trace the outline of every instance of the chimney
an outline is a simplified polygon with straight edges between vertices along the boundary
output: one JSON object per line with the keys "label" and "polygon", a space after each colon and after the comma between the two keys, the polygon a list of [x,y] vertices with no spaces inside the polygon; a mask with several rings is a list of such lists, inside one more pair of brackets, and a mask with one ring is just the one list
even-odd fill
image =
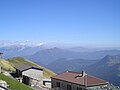
{"label": "chimney", "polygon": [[85,75],[88,75],[84,72],[86,71],[82,71],[82,73],[81,73],[74,78],[78,78],[77,79],[81,77],[85,77]]}

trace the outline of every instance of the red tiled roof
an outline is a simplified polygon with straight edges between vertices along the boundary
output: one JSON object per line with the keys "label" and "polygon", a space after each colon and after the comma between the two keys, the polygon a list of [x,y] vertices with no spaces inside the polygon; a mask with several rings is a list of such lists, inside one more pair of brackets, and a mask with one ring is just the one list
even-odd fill
{"label": "red tiled roof", "polygon": [[[103,84],[107,84],[107,82],[106,81],[90,75],[85,74],[87,75],[83,76],[79,76],[83,74],[82,73],[70,72],[64,72],[64,73],[57,75],[53,76],[52,78],[61,80],[66,81],[68,82],[77,84],[86,86],[90,87],[88,86],[95,86]],[[77,76],[78,76],[78,77],[77,78]]]}

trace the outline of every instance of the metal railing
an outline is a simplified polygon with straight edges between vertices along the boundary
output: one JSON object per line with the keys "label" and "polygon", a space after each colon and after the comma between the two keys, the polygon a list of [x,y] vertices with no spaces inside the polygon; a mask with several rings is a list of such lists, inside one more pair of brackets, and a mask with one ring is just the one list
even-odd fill
{"label": "metal railing", "polygon": [[2,89],[7,90],[11,90],[0,85],[0,90]]}

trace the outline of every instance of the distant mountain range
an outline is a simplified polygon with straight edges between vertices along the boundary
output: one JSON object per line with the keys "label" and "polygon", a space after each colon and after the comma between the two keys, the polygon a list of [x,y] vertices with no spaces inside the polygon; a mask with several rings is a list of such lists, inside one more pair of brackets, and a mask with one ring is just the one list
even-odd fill
{"label": "distant mountain range", "polygon": [[17,42],[12,42],[14,43],[9,42],[5,43],[5,41],[0,42],[0,52],[3,52],[3,58],[10,58],[18,56],[22,56],[23,57],[39,64],[45,65],[45,66],[53,62],[62,58],[68,59],[72,59],[74,60],[78,59],[93,60],[100,59],[106,56],[107,55],[120,55],[120,50],[118,49],[109,49],[105,50],[99,49],[94,49],[79,47],[70,48],[64,49],[58,48],[56,47],[47,49],[44,45],[45,44],[34,44],[34,45],[29,42],[31,41]]}
{"label": "distant mountain range", "polygon": [[33,42],[29,40],[21,41],[14,41],[4,40],[0,40],[0,47],[14,47],[19,46],[17,47],[22,46],[27,46],[32,47],[39,46],[43,46],[43,43]]}
{"label": "distant mountain range", "polygon": [[[120,86],[120,55],[116,55],[110,56],[112,55],[108,55],[106,56],[102,59],[95,63],[83,69],[85,70],[89,73],[96,76],[106,80],[114,84],[115,85],[116,85]],[[76,70],[79,71],[79,69]]]}
{"label": "distant mountain range", "polygon": [[23,56],[24,57],[25,56],[32,55],[38,51],[44,48],[40,47],[33,47],[21,45],[17,46],[13,46],[3,47],[0,48],[0,52],[4,53],[3,54],[3,58],[9,58],[19,56]]}
{"label": "distant mountain range", "polygon": [[44,49],[44,47],[42,43],[32,43],[32,42],[28,40],[24,41],[17,41],[13,42],[9,41],[0,40],[0,52],[4,53],[3,54],[3,58],[6,58],[4,59],[9,58],[10,58],[18,56],[22,56],[22,57],[30,55],[32,55],[40,50]]}
{"label": "distant mountain range", "polygon": [[84,70],[91,74],[99,77],[109,81],[116,85],[119,85],[120,77],[120,49],[99,49],[91,49],[79,47],[69,48],[63,49],[55,47],[53,48],[47,48],[42,44],[36,45],[29,44],[28,41],[27,41],[23,43],[19,42],[13,43],[9,42],[7,45],[4,41],[2,43],[0,40],[0,52],[4,53],[3,54],[3,59],[10,58],[18,56],[21,56],[38,64],[48,68],[49,69],[50,69],[57,73],[61,73],[61,72],[69,70],[72,71],[78,71]]}
{"label": "distant mountain range", "polygon": [[104,50],[100,51],[88,52],[79,52],[71,51],[67,49],[62,49],[58,48],[54,47],[56,48],[44,49],[39,51],[32,55],[25,57],[28,59],[34,61],[39,64],[46,65],[47,65],[53,62],[62,58],[69,59],[76,59],[74,60],[78,59],[93,60],[97,60],[102,58],[106,56],[107,55],[120,55],[120,50]]}
{"label": "distant mountain range", "polygon": [[86,72],[90,74],[101,78],[110,82],[111,83],[113,83],[115,85],[120,86],[120,55],[108,55],[103,58],[99,60],[92,60],[76,59],[68,59],[62,58],[55,61],[50,64],[47,65],[47,69],[48,68],[57,73],[60,73],[66,71],[75,71],[80,72],[81,70],[85,70]]}
{"label": "distant mountain range", "polygon": [[62,58],[60,59],[59,59],[47,65],[46,67],[53,71],[57,73],[60,73],[66,71],[77,71],[78,69],[79,73],[82,69],[83,68],[87,67],[88,66],[93,64],[99,60],[91,60],[77,59],[70,59]]}

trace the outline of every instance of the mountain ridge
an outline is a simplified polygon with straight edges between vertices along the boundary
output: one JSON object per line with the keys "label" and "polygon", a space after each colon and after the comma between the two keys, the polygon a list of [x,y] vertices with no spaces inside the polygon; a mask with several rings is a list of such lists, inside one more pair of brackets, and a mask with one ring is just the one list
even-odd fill
{"label": "mountain ridge", "polygon": [[[11,58],[6,60],[0,60],[0,63],[4,61],[4,63],[2,63],[2,68],[8,71],[15,71],[15,67],[14,69],[15,66],[19,66],[23,64],[27,65],[25,64],[27,64],[31,65],[36,66],[43,69],[43,73],[45,78],[49,78],[54,75],[55,75],[55,73],[42,66],[38,65],[37,64],[27,60],[21,57],[13,57],[15,58]],[[8,66],[10,67],[7,67]],[[12,69],[11,70],[11,68],[12,68]]]}
{"label": "mountain ridge", "polygon": [[57,60],[61,58],[70,58],[77,59],[79,58],[82,59],[80,58],[85,59],[89,59],[94,60],[101,59],[107,55],[110,54],[108,55],[113,55],[120,54],[120,50],[105,50],[101,51],[89,52],[77,52],[64,49],[60,49],[56,48],[58,49],[52,48],[50,49],[45,49],[41,50],[30,56],[28,56],[25,58],[32,60],[30,61],[36,60],[35,62],[39,63],[43,65],[46,65],[52,63],[52,62]]}
{"label": "mountain ridge", "polygon": [[119,86],[120,80],[120,55],[108,55],[106,56],[102,59],[96,63],[92,64],[94,65],[89,66],[86,68],[85,69],[87,72],[91,74],[104,79],[110,82],[110,83],[114,83],[112,84]]}

